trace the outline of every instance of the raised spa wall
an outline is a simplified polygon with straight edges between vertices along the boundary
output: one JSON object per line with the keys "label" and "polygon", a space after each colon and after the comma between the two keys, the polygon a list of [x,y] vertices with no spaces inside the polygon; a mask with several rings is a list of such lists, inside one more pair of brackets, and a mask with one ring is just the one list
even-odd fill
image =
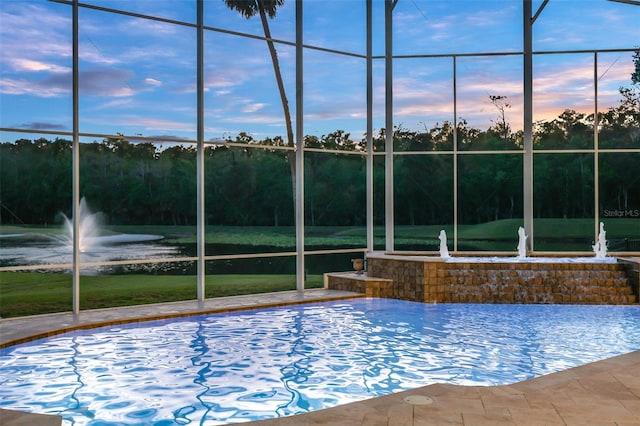
{"label": "raised spa wall", "polygon": [[330,289],[360,292],[369,297],[381,297],[432,303],[543,303],[566,304],[633,304],[638,302],[639,259],[619,259],[615,262],[595,262],[566,263],[514,261],[499,262],[499,260],[466,262],[462,261],[448,262],[437,256],[415,255],[374,252],[366,254],[366,273],[360,274],[353,272],[325,274],[325,286]]}

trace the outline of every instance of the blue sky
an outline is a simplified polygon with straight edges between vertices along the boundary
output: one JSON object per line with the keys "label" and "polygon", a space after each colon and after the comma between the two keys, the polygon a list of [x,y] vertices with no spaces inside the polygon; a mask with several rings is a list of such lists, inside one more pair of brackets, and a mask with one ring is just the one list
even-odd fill
{"label": "blue sky", "polygon": [[[194,139],[196,135],[196,61],[195,28],[80,8],[80,132],[95,134],[117,134]],[[0,127],[71,132],[71,6],[47,1],[4,0],[0,1]],[[257,139],[285,135],[282,109],[265,41],[208,31],[205,36],[205,138],[211,140],[233,137],[244,130]],[[394,54],[405,55],[502,52],[522,51],[522,2],[518,0],[463,1],[399,0],[394,12]],[[534,51],[634,48],[640,45],[640,7],[603,0],[551,0],[534,25]],[[341,128],[360,140],[366,128],[365,62],[362,58],[305,49],[304,60],[305,134],[320,136]],[[475,127],[485,128],[497,120],[497,110],[489,101],[489,95],[508,96],[507,119],[516,130],[522,121],[522,56],[460,57],[456,60],[457,114]],[[400,59],[394,62],[394,122],[410,129],[421,129],[453,118],[452,58]],[[552,119],[567,108],[589,113],[593,111],[593,54],[537,55],[534,60],[534,119]],[[361,55],[366,52],[364,0],[310,0],[305,2],[304,44]],[[630,84],[631,54],[615,52],[598,54],[598,102],[602,110],[619,102],[618,87]],[[195,24],[195,0],[93,1],[86,3]],[[263,36],[258,16],[248,20],[227,8],[221,0],[205,1],[205,26]],[[295,2],[288,0],[271,23],[272,37],[292,43],[295,39]],[[295,47],[278,43],[278,53],[292,113],[295,117]],[[374,61],[374,129],[384,126],[384,62]],[[383,55],[383,1],[374,0],[374,55]],[[12,141],[22,134],[2,131],[2,141]],[[534,1],[534,12],[543,1]]]}

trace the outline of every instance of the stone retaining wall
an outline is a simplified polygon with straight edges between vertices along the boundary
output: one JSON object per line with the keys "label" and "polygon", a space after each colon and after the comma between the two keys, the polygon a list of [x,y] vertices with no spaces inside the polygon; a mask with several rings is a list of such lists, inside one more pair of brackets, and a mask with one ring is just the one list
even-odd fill
{"label": "stone retaining wall", "polygon": [[560,263],[510,262],[446,262],[439,257],[390,255],[382,253],[372,253],[367,256],[367,274],[327,274],[327,287],[333,289],[356,291],[374,297],[384,297],[433,303],[540,303],[573,304],[631,304],[637,301],[637,283],[631,282],[627,272],[634,268],[622,262],[614,263]]}

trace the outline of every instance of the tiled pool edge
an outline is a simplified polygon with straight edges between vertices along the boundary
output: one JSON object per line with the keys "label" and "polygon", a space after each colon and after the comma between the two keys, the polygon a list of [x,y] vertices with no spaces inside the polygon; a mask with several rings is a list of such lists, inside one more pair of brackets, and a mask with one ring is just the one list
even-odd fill
{"label": "tiled pool edge", "polygon": [[199,315],[229,312],[309,303],[365,297],[365,295],[352,292],[318,289],[313,289],[302,292],[294,291],[214,298],[201,303],[197,301],[190,301],[116,307],[83,311],[78,316],[70,312],[47,314],[23,317],[0,319],[0,349],[75,330],[95,328],[105,326]]}

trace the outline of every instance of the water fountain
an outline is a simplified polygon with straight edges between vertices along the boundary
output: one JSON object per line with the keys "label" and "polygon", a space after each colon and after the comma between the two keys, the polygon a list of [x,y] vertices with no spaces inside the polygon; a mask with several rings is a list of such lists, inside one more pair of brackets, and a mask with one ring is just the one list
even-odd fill
{"label": "water fountain", "polygon": [[[100,244],[100,234],[102,226],[101,214],[91,212],[88,206],[85,198],[82,198],[79,205],[79,221],[78,225],[79,233],[79,248],[80,252],[84,252],[91,251],[95,246]],[[72,249],[74,228],[73,227],[73,220],[68,217],[63,213],[59,213],[63,216],[65,233],[61,238],[61,242]]]}
{"label": "water fountain", "polygon": [[525,230],[523,227],[519,227],[518,232],[519,238],[518,247],[517,245],[518,255],[518,259],[522,259],[526,258],[526,243],[527,235],[525,234]]}
{"label": "water fountain", "polygon": [[[156,242],[164,238],[160,235],[116,233],[110,232],[103,226],[102,213],[91,211],[84,197],[79,204],[78,216],[80,260],[84,262],[98,263],[103,262],[175,257],[179,251],[177,247]],[[72,263],[73,241],[73,220],[61,213],[63,222],[61,234],[29,234],[28,239],[20,235],[5,240],[0,248],[0,265],[4,266],[23,265],[35,265],[68,264]],[[104,268],[97,266],[85,267],[82,271],[102,272]]]}
{"label": "water fountain", "polygon": [[451,257],[448,250],[447,243],[447,239],[445,230],[441,230],[439,236],[440,244],[439,249],[441,258],[446,259]]}
{"label": "water fountain", "polygon": [[[80,201],[78,218],[79,237],[79,248],[81,253],[86,253],[99,250],[106,245],[120,244],[125,243],[133,243],[159,240],[164,237],[159,235],[139,234],[120,234],[104,235],[102,216],[100,212],[95,213],[91,211],[84,196]],[[64,227],[66,234],[62,236],[61,241],[71,248],[73,243],[73,220],[62,214],[64,222]]]}
{"label": "water fountain", "polygon": [[600,221],[600,228],[598,236],[597,241],[592,247],[596,258],[602,259],[607,257],[607,248],[608,244],[606,240],[606,232],[604,229],[604,223]]}

